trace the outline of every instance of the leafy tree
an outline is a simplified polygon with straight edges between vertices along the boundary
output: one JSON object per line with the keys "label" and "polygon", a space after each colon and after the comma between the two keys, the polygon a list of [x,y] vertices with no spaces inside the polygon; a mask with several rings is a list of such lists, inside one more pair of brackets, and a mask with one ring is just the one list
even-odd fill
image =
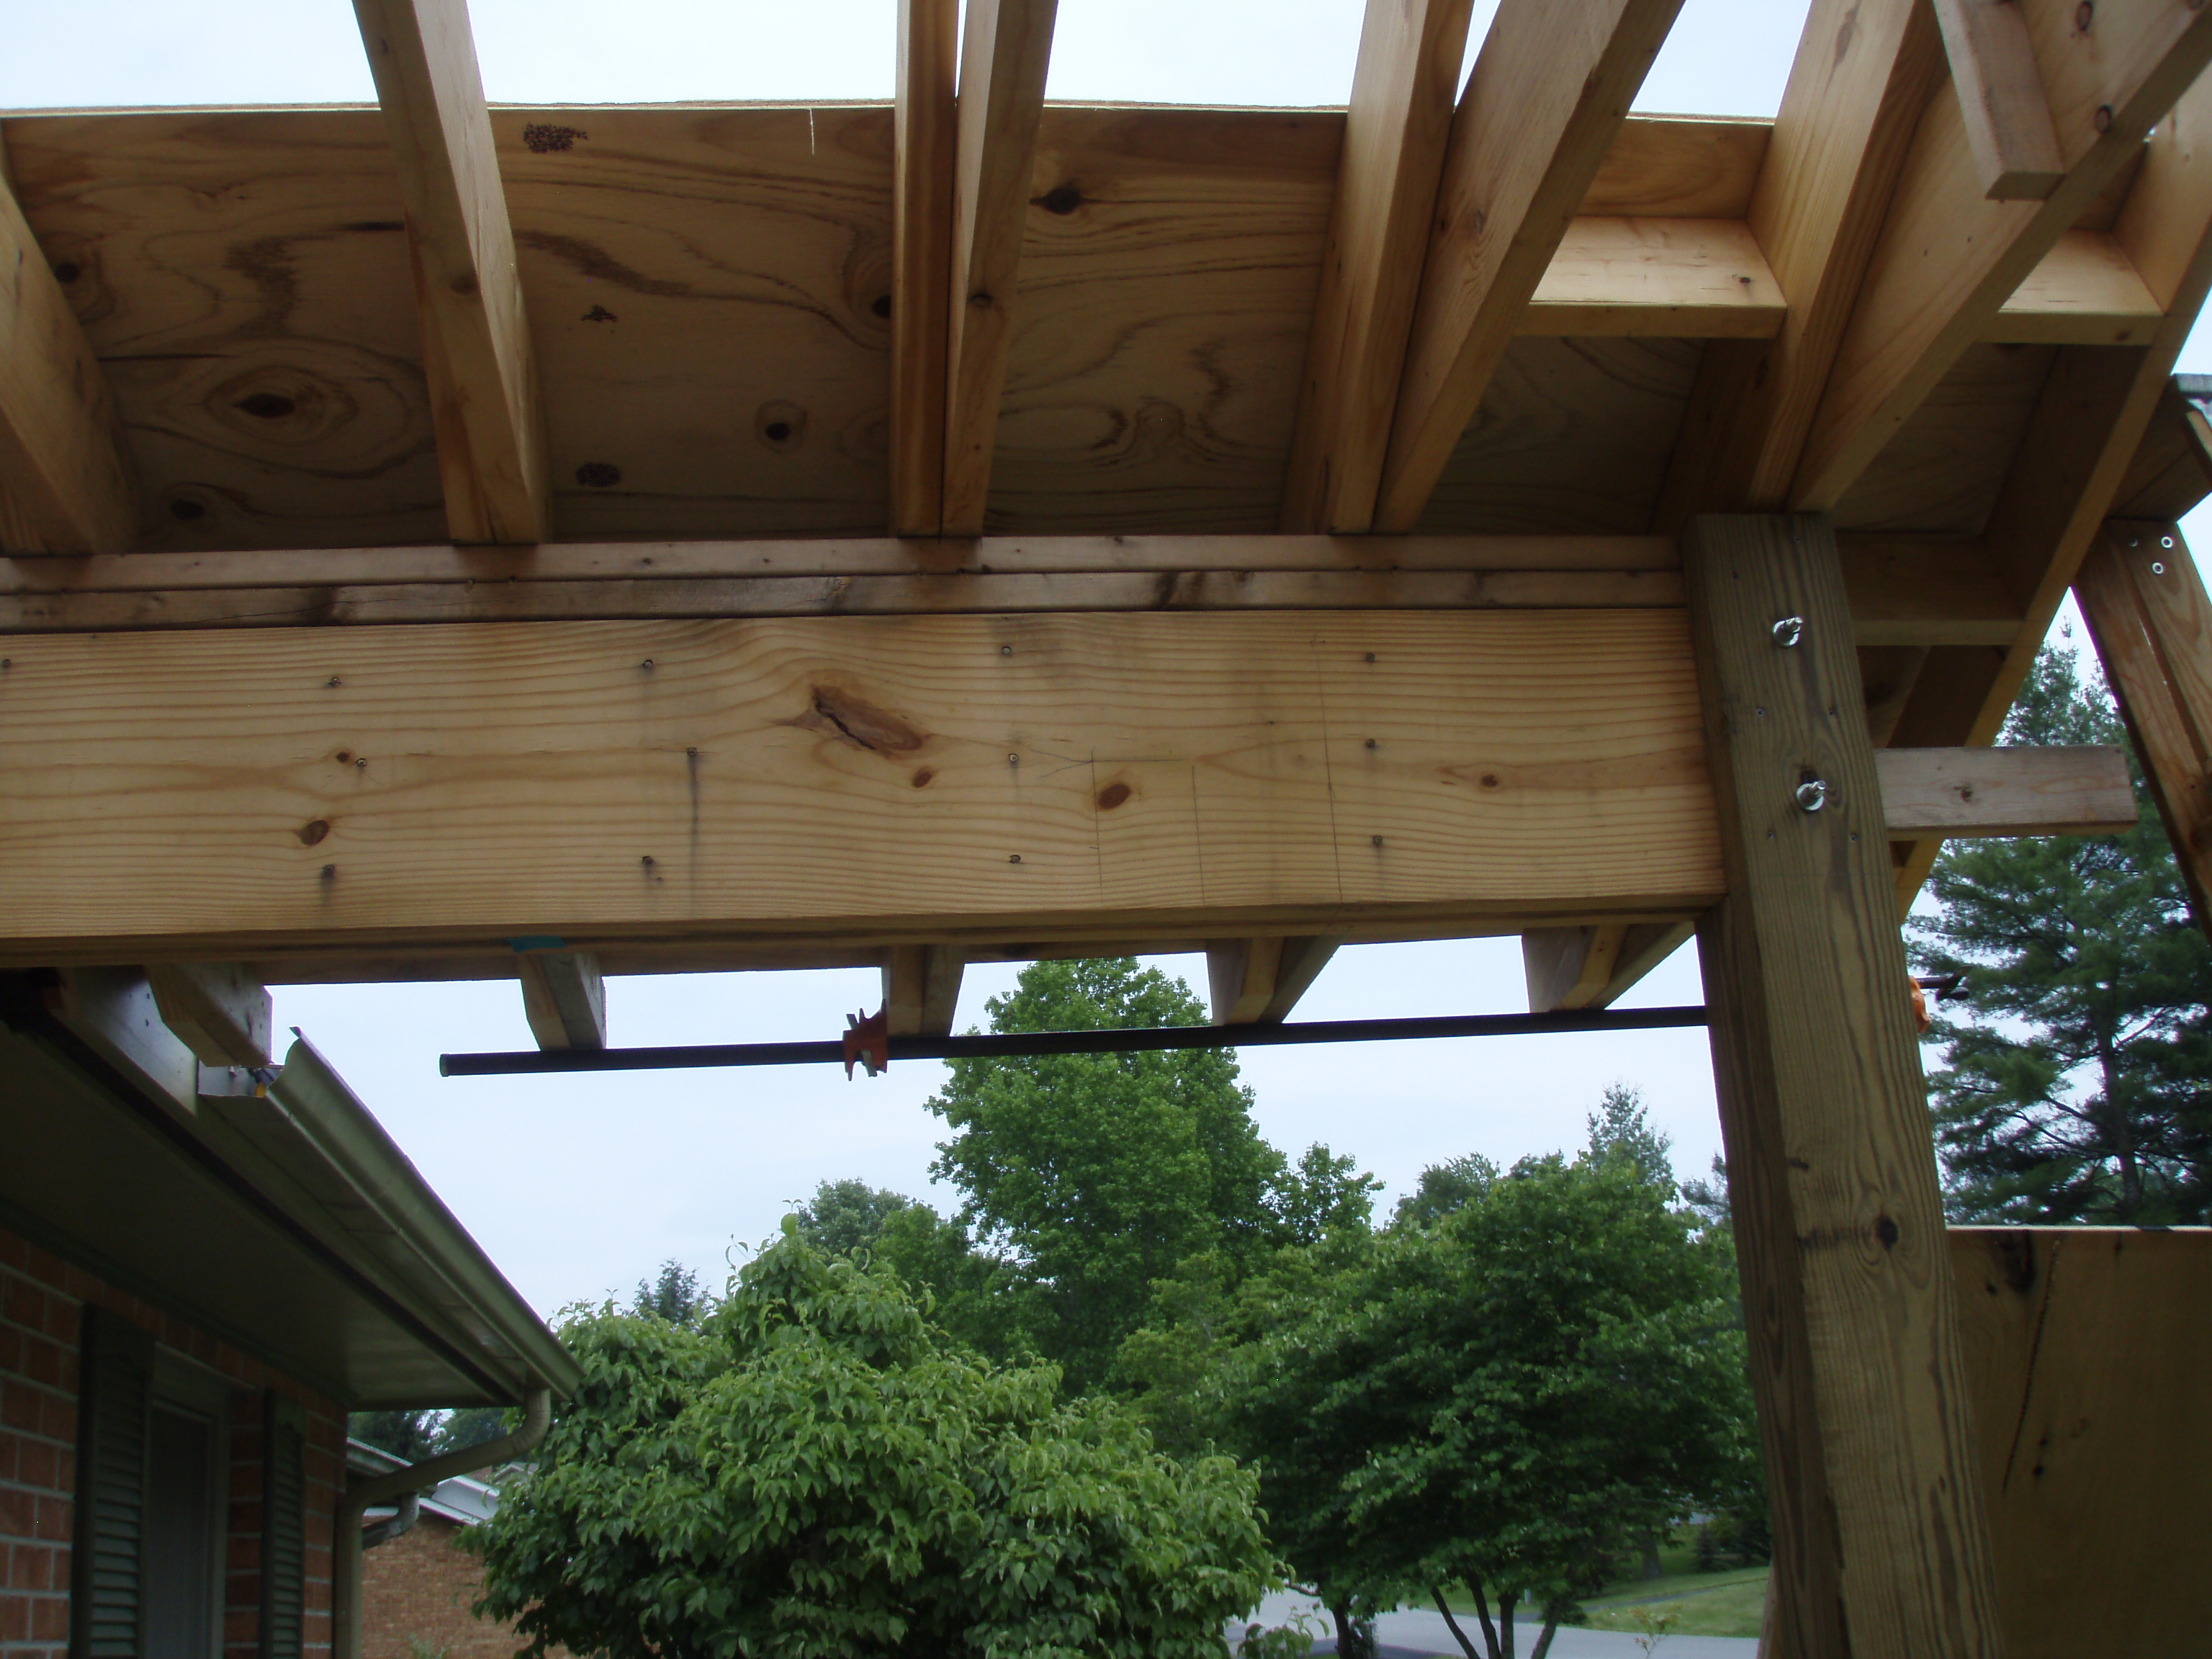
{"label": "leafy tree", "polygon": [[1393,1225],[1398,1228],[1429,1227],[1486,1191],[1499,1175],[1495,1164],[1480,1154],[1470,1154],[1423,1169],[1413,1191],[1401,1197],[1394,1212]]}
{"label": "leafy tree", "polygon": [[[955,1131],[932,1170],[964,1194],[961,1220],[985,1247],[1013,1260],[1039,1288],[1038,1351],[1063,1365],[1073,1384],[1085,1387],[1103,1376],[1122,1338],[1143,1320],[1152,1283],[1194,1255],[1218,1250],[1234,1263],[1255,1261],[1270,1248],[1282,1220],[1268,1202],[1284,1179],[1283,1158],[1258,1135],[1233,1055],[1223,1050],[952,1060],[947,1085],[929,1103]],[[987,1003],[993,1030],[1005,1032],[1205,1024],[1205,1010],[1186,986],[1129,958],[1035,962],[1024,969],[1015,991]]]}
{"label": "leafy tree", "polygon": [[858,1179],[818,1182],[813,1199],[795,1211],[800,1233],[828,1255],[839,1255],[873,1246],[887,1222],[901,1212],[916,1206],[916,1200],[888,1189],[874,1188]]}
{"label": "leafy tree", "polygon": [[1315,1143],[1302,1155],[1297,1165],[1276,1179],[1269,1206],[1277,1218],[1273,1232],[1279,1244],[1310,1245],[1343,1231],[1365,1231],[1371,1224],[1372,1196],[1384,1183],[1358,1167],[1354,1157],[1334,1155],[1325,1144]]}
{"label": "leafy tree", "polygon": [[[2137,829],[2122,836],[2008,839],[1949,843],[1929,880],[1936,915],[1915,920],[1916,956],[1923,970],[1966,975],[1961,991],[1946,1000],[1931,1036],[1943,1045],[1943,1064],[1929,1079],[1952,1211],[1959,1219],[2144,1224],[2203,1220],[2212,1200],[2212,949],[2191,918],[2178,869],[2154,812],[2145,807]],[[2008,723],[2006,740],[2023,744],[2115,743],[2123,734],[2101,683],[2082,680],[2072,653],[2046,647]]]}
{"label": "leafy tree", "polygon": [[1445,1588],[1462,1582],[1474,1589],[1491,1659],[1510,1650],[1515,1607],[1526,1597],[1544,1621],[1534,1659],[1541,1659],[1559,1620],[1606,1571],[1613,1553],[1738,1484],[1753,1451],[1741,1340],[1722,1264],[1635,1158],[1602,1144],[1577,1162],[1528,1160],[1487,1181],[1462,1164],[1451,1210],[1392,1227],[1355,1261],[1275,1304],[1272,1329],[1214,1360],[1212,1388],[1226,1445],[1258,1462],[1275,1542],[1336,1615],[1346,1653],[1359,1647],[1361,1614],[1415,1593],[1444,1604]]}
{"label": "leafy tree", "polygon": [[438,1441],[440,1413],[428,1411],[387,1410],[350,1413],[348,1426],[349,1437],[366,1443],[410,1462],[419,1462],[440,1450]]}
{"label": "leafy tree", "polygon": [[639,1317],[655,1317],[673,1324],[686,1325],[694,1324],[707,1310],[708,1299],[701,1289],[696,1273],[675,1259],[663,1262],[656,1279],[649,1285],[641,1280],[631,1311]]}
{"label": "leafy tree", "polygon": [[1589,1156],[1595,1159],[1624,1158],[1644,1181],[1663,1189],[1671,1200],[1675,1192],[1669,1136],[1649,1124],[1648,1111],[1638,1090],[1619,1082],[1603,1090],[1598,1109],[1588,1116]]}
{"label": "leafy tree", "polygon": [[1254,1510],[1254,1478],[1219,1456],[1181,1465],[1158,1453],[1125,1407],[1099,1396],[1064,1402],[1050,1366],[1000,1367],[947,1344],[888,1268],[819,1253],[793,1220],[695,1327],[603,1309],[572,1318],[562,1333],[586,1372],[582,1389],[562,1408],[532,1473],[507,1487],[496,1517],[471,1534],[487,1569],[482,1613],[516,1621],[534,1659],[555,1645],[615,1659],[857,1659],[866,1656],[1165,1659],[1220,1654],[1222,1625],[1250,1607],[1279,1575]]}

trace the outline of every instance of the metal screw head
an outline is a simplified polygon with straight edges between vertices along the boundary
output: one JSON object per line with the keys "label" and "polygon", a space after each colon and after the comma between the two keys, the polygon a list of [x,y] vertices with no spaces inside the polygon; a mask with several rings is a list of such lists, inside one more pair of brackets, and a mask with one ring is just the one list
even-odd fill
{"label": "metal screw head", "polygon": [[2172,550],[2175,545],[2175,540],[2171,535],[2160,537],[2160,547],[2166,550]]}
{"label": "metal screw head", "polygon": [[1827,787],[1825,781],[1816,777],[1808,776],[1799,784],[1795,792],[1795,799],[1799,807],[1808,813],[1820,811],[1826,803]]}
{"label": "metal screw head", "polygon": [[1013,647],[1009,644],[1004,644],[1000,648],[1000,653],[1003,656],[1012,656]]}
{"label": "metal screw head", "polygon": [[2165,573],[2165,566],[2162,562],[2154,561],[2150,566],[2151,573],[2155,576],[2162,576]]}
{"label": "metal screw head", "polygon": [[1771,635],[1778,647],[1784,648],[1793,647],[1798,644],[1802,635],[1804,623],[1801,617],[1790,616],[1778,619],[1772,626]]}

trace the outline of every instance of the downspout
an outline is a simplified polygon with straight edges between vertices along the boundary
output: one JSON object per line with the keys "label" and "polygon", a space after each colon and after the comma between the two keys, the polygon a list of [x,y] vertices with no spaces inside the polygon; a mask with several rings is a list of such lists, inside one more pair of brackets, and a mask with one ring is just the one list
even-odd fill
{"label": "downspout", "polygon": [[[550,1425],[550,1389],[538,1386],[526,1393],[524,1424],[514,1432],[368,1479],[348,1481],[337,1506],[333,1547],[331,1659],[360,1659],[362,1632],[361,1595],[363,1547],[397,1537],[412,1524],[421,1492],[449,1478],[474,1472],[531,1452],[541,1442]],[[364,1537],[363,1518],[368,1509],[397,1498],[401,1512],[390,1522],[380,1523],[374,1540]]]}

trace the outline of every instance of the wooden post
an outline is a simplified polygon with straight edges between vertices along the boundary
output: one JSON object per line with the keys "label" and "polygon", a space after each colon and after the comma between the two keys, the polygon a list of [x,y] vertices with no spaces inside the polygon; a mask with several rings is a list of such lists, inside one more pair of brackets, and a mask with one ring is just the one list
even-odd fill
{"label": "wooden post", "polygon": [[1879,791],[1832,527],[1820,517],[1742,516],[1695,519],[1684,539],[1685,574],[1720,824],[1728,896],[1700,923],[1700,943],[1747,1316],[1775,1521],[1777,1649],[1798,1659],[1958,1659],[1999,1653],[1990,1554],[1929,1115],[1911,1019]]}

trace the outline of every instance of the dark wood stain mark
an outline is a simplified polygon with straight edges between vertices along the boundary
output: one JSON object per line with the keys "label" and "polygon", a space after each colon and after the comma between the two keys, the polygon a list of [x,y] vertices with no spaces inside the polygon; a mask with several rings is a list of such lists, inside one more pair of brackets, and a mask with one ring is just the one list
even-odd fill
{"label": "dark wood stain mark", "polygon": [[921,749],[928,739],[894,714],[852,693],[825,685],[812,688],[811,718],[801,723],[830,727],[854,746],[884,755],[908,754]]}
{"label": "dark wood stain mark", "polygon": [[525,146],[534,154],[542,154],[570,151],[577,139],[588,139],[588,131],[568,126],[547,123],[532,123],[526,125],[522,135]]}
{"label": "dark wood stain mark", "polygon": [[601,305],[594,304],[582,317],[581,320],[588,322],[612,322],[617,320],[617,314]]}
{"label": "dark wood stain mark", "polygon": [[610,463],[593,461],[582,464],[577,468],[574,475],[577,483],[584,487],[596,489],[610,488],[620,483],[623,476],[620,467]]}
{"label": "dark wood stain mark", "polygon": [[642,295],[672,298],[709,298],[689,283],[648,277],[618,261],[595,245],[581,239],[539,231],[516,231],[516,242],[566,262],[583,275]]}

